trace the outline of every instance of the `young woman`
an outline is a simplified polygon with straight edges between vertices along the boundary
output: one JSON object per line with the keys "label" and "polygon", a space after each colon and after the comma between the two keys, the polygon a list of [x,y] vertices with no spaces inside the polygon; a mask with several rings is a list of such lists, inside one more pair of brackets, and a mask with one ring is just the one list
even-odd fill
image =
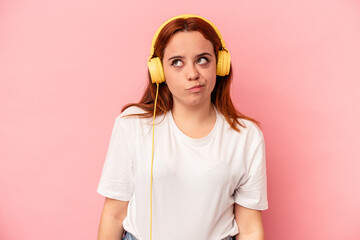
{"label": "young woman", "polygon": [[[230,97],[230,86],[232,75],[229,53],[219,32],[213,24],[200,16],[190,15],[181,15],[170,19],[161,26],[155,35],[149,60],[149,81],[144,94],[139,103],[127,105],[116,119],[112,134],[106,159],[97,192],[106,197],[99,228],[98,240],[132,239],[177,240],[191,239],[210,240],[236,239],[247,240],[260,240],[264,239],[261,211],[267,209],[265,150],[264,139],[256,121],[242,114],[235,109]],[[154,108],[156,112],[153,124]]]}

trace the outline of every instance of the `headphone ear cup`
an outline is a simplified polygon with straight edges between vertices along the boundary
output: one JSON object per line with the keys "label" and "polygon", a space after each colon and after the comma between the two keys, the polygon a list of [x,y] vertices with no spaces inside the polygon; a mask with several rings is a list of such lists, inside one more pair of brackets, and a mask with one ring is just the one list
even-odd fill
{"label": "headphone ear cup", "polygon": [[158,57],[153,58],[149,59],[148,64],[148,66],[152,82],[153,83],[159,83],[159,84],[165,81],[165,78],[163,69],[161,61]]}
{"label": "headphone ear cup", "polygon": [[229,74],[230,72],[230,54],[229,52],[224,50],[220,50],[218,53],[217,68],[216,74],[219,76],[225,76]]}

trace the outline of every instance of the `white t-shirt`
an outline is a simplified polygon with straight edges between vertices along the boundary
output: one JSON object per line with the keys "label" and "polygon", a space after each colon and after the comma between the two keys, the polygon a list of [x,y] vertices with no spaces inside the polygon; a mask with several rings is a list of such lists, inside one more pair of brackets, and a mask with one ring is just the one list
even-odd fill
{"label": "white t-shirt", "polygon": [[[267,195],[265,151],[264,139],[261,131],[253,122],[246,120],[240,120],[248,127],[242,128],[240,133],[233,130],[221,114],[217,113],[216,122],[211,132],[203,138],[195,139],[186,135],[176,126],[170,110],[166,115],[156,117],[153,176],[153,240],[182,240],[186,239],[217,240],[238,234],[238,228],[234,219],[233,204],[236,203],[245,207],[258,210],[264,210],[268,208]],[[116,118],[102,174],[97,191],[103,196],[124,201],[129,201],[127,216],[123,223],[123,228],[141,240],[149,240],[150,228],[150,187],[152,136],[152,119],[135,117],[122,117],[129,114],[145,112],[137,107],[130,107]]]}

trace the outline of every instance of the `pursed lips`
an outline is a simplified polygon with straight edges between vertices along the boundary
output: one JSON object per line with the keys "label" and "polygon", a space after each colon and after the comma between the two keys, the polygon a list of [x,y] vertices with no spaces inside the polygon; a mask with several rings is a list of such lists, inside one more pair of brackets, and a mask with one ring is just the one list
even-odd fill
{"label": "pursed lips", "polygon": [[191,87],[187,88],[187,90],[191,90],[200,89],[206,85],[204,84],[197,84]]}

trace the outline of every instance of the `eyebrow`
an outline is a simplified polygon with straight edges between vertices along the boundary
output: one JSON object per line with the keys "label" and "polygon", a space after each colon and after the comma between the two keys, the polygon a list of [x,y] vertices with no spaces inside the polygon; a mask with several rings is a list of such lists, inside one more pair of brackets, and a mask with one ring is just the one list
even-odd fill
{"label": "eyebrow", "polygon": [[[186,57],[179,55],[175,55],[177,56],[173,56],[168,59],[168,61],[172,60],[173,59],[180,59],[178,58],[182,59]],[[196,58],[199,57],[209,55],[207,56],[212,56],[210,53],[206,52],[199,54],[195,56]]]}

